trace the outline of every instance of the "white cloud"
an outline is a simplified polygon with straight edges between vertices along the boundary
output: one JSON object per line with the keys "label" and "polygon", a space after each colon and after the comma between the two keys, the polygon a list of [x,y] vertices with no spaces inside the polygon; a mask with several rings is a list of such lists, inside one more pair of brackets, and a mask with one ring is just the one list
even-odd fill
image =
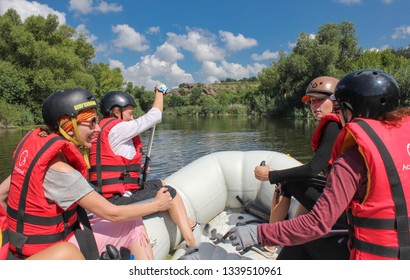
{"label": "white cloud", "polygon": [[184,55],[178,51],[176,47],[166,42],[162,45],[158,47],[157,48],[155,55],[159,60],[168,61],[166,62],[172,63],[176,62],[176,61],[184,58]]}
{"label": "white cloud", "polygon": [[186,34],[182,35],[178,35],[174,33],[167,33],[168,38],[167,42],[175,47],[180,48],[193,53],[196,59],[201,62],[206,61],[216,61],[224,59],[225,54],[224,50],[216,46],[215,37],[211,34],[209,34],[202,30],[191,30]]}
{"label": "white cloud", "polygon": [[397,39],[402,38],[400,39],[407,38],[409,35],[410,37],[410,26],[401,26],[396,28],[392,36],[391,35],[392,39]]}
{"label": "white cloud", "polygon": [[122,6],[116,3],[110,3],[110,4],[104,1],[99,1],[98,5],[94,9],[103,13],[116,12],[120,12],[123,10]]}
{"label": "white cloud", "polygon": [[203,76],[207,84],[208,83],[212,83],[219,80],[226,79],[227,75],[226,71],[224,70],[222,66],[218,66],[215,62],[211,61],[206,61],[202,63],[202,66],[200,72],[201,76]]}
{"label": "white cloud", "polygon": [[255,76],[264,68],[266,68],[266,65],[256,63],[252,65],[243,66],[243,65],[235,63],[230,63],[224,60],[219,65],[212,61],[205,61],[202,65],[200,72],[201,75],[204,79],[206,83],[212,83],[226,78],[239,79]]}
{"label": "white cloud", "polygon": [[86,28],[85,24],[81,24],[76,28],[77,34],[82,34],[86,37],[88,42],[92,44],[94,42],[97,40],[97,36],[94,35],[90,33],[90,31]]}
{"label": "white cloud", "polygon": [[168,87],[175,87],[182,83],[193,83],[194,80],[191,74],[186,72],[177,65],[177,63],[172,63],[158,59],[154,54],[141,57],[141,61],[130,67],[125,68],[122,62],[115,60],[109,60],[109,64],[111,68],[117,67],[121,69],[123,75],[125,80],[130,81],[139,86],[143,86],[148,89],[152,89],[160,82],[166,83]]}
{"label": "white cloud", "polygon": [[71,10],[78,13],[85,14],[91,13],[93,9],[92,4],[93,1],[91,0],[70,0],[69,3],[69,10]]}
{"label": "white cloud", "polygon": [[[335,0],[335,2],[338,2],[342,4],[352,5],[357,4],[361,4],[362,2],[362,0]],[[394,0],[381,0],[382,3],[387,4],[391,4]],[[372,0],[369,2],[373,1],[375,0]]]}
{"label": "white cloud", "polygon": [[376,52],[376,53],[387,49],[390,47],[388,45],[384,45],[380,48],[374,47],[369,49],[365,49],[367,50],[365,51]]}
{"label": "white cloud", "polygon": [[69,3],[69,10],[71,10],[75,12],[75,13],[84,14],[88,14],[94,12],[108,13],[111,12],[120,12],[123,10],[122,6],[116,3],[108,3],[104,1],[96,1],[98,2],[96,6],[93,6],[93,0],[70,0]]}
{"label": "white cloud", "polygon": [[148,42],[144,35],[143,35],[136,31],[131,27],[128,25],[124,24],[122,25],[117,25],[112,27],[113,32],[118,34],[118,39],[117,37],[114,41],[114,46],[118,48],[119,52],[120,51],[124,48],[126,48],[135,51],[144,51],[148,49],[149,47]]}
{"label": "white cloud", "polygon": [[362,2],[362,0],[336,0],[336,2],[338,2],[342,4],[352,5],[355,4],[361,4]]}
{"label": "white cloud", "polygon": [[58,18],[60,26],[66,23],[65,14],[54,10],[45,4],[41,4],[35,1],[30,2],[25,0],[0,0],[0,15],[2,15],[9,9],[14,9],[20,16],[23,21],[28,17],[33,15],[46,17],[50,14],[55,14]]}
{"label": "white cloud", "polygon": [[271,52],[268,50],[266,50],[261,54],[260,55],[255,53],[251,55],[251,58],[256,61],[266,60],[270,60],[275,59],[279,57],[279,52]]}
{"label": "white cloud", "polygon": [[154,27],[149,27],[148,29],[148,33],[151,34],[155,34],[160,32],[160,27],[158,26],[152,26]]}
{"label": "white cloud", "polygon": [[257,45],[257,41],[255,39],[251,38],[247,38],[242,35],[243,34],[239,34],[236,37],[233,33],[221,30],[219,32],[221,39],[226,45],[229,50],[235,51],[239,51],[239,50],[253,47]]}
{"label": "white cloud", "polygon": [[95,51],[98,52],[106,52],[108,49],[108,44],[106,43],[102,43],[100,44],[94,45]]}
{"label": "white cloud", "polygon": [[368,50],[368,51],[377,53],[378,52],[381,50],[378,48],[371,48],[369,49]]}
{"label": "white cloud", "polygon": [[[223,49],[218,47],[216,41],[216,36],[204,30],[198,29],[187,29],[187,33],[183,34],[167,33],[168,37],[167,41],[156,49],[153,54],[142,56],[136,64],[126,68],[123,63],[117,60],[109,60],[110,67],[119,67],[126,81],[130,81],[139,86],[143,86],[148,89],[152,88],[160,81],[165,83],[170,87],[175,87],[182,83],[191,83],[195,82],[192,74],[183,69],[178,65],[178,61],[184,59],[187,53],[192,53],[197,60],[202,63],[200,70],[195,73],[200,81],[206,83],[211,83],[227,78],[240,79],[257,75],[266,65],[259,63],[244,65],[228,62],[224,59],[225,53]],[[274,57],[273,53],[266,51],[261,55],[255,58],[263,58]],[[131,37],[128,34],[127,38]]]}
{"label": "white cloud", "polygon": [[246,69],[247,68],[249,72],[249,77],[256,76],[257,76],[257,74],[261,72],[263,68],[267,68],[268,66],[264,64],[259,63],[255,63],[251,65],[247,65]]}

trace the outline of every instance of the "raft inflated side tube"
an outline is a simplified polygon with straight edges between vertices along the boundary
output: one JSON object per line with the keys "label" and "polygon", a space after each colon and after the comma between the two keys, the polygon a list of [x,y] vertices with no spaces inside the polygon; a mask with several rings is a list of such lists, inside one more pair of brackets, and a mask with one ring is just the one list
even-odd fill
{"label": "raft inflated side tube", "polygon": [[[265,210],[271,208],[275,186],[267,182],[262,182],[256,179],[254,173],[254,168],[264,160],[270,168],[278,170],[301,165],[299,161],[285,154],[279,152],[258,150],[259,151],[229,151],[217,152],[206,155],[188,164],[166,178],[165,182],[176,189],[184,202],[188,217],[201,224],[206,224],[219,215],[225,210],[230,209],[240,211],[244,206],[238,201],[237,196],[248,203],[252,202],[246,208],[258,215],[258,219],[269,220],[270,213]],[[176,248],[183,239],[179,230],[166,211],[144,217],[144,222],[153,248],[155,259],[165,259],[168,253]],[[289,212],[296,211],[297,204],[293,204]]]}

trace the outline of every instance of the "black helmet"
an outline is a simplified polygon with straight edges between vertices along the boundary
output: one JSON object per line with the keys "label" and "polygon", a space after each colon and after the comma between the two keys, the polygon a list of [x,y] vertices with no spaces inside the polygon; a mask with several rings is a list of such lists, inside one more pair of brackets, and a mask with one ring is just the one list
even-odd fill
{"label": "black helmet", "polygon": [[341,107],[345,104],[347,108],[352,110],[353,117],[361,117],[377,119],[385,113],[395,110],[399,105],[399,100],[400,90],[398,85],[394,78],[382,71],[376,70],[360,70],[351,72],[342,77],[338,83],[335,90],[335,97]]}
{"label": "black helmet", "polygon": [[122,108],[123,108],[129,105],[136,107],[136,104],[134,99],[129,93],[121,91],[109,91],[111,92],[107,92],[103,97],[102,96],[100,110],[101,108],[101,113],[105,116],[109,115],[111,110],[114,106],[118,106]]}
{"label": "black helmet", "polygon": [[65,115],[72,117],[76,117],[79,113],[81,111],[88,108],[97,108],[97,102],[94,96],[88,91],[84,89],[80,88],[69,88],[67,89],[60,90],[48,96],[44,102],[43,101],[42,112],[44,123],[53,131],[58,131],[59,123],[60,118]]}

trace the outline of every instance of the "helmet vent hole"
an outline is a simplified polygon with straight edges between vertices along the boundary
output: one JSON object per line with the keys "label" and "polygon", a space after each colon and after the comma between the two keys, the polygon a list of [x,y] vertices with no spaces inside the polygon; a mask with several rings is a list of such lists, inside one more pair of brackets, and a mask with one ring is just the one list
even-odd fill
{"label": "helmet vent hole", "polygon": [[385,105],[387,101],[386,98],[381,98],[380,101],[381,104],[384,105]]}

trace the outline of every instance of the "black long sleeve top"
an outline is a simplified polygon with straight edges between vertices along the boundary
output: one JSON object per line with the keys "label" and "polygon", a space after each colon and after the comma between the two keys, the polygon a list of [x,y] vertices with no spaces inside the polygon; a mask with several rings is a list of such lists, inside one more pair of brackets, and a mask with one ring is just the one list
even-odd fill
{"label": "black long sleeve top", "polygon": [[269,172],[269,180],[271,184],[278,183],[285,181],[298,181],[318,176],[320,172],[326,168],[327,164],[330,159],[332,150],[335,140],[341,129],[341,125],[334,121],[330,121],[327,125],[323,132],[320,142],[311,160],[307,163],[300,166],[295,167],[287,169],[279,170],[274,170]]}

